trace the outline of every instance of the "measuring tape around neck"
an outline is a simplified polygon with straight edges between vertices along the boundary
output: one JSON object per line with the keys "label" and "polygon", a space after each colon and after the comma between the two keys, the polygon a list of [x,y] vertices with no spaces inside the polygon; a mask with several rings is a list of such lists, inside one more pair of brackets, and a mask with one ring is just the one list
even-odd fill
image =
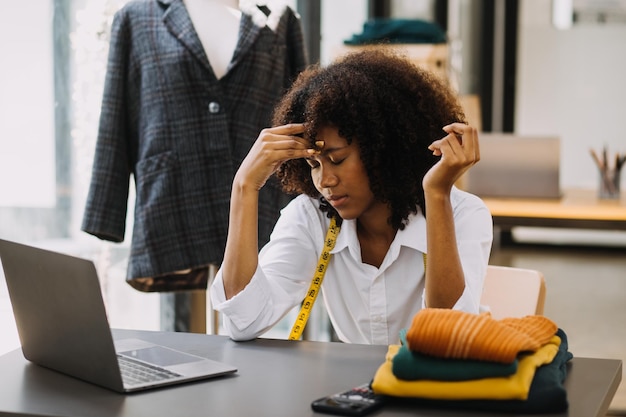
{"label": "measuring tape around neck", "polygon": [[[313,306],[317,296],[320,291],[322,282],[331,256],[330,251],[335,247],[336,239],[341,227],[337,225],[335,217],[332,217],[326,236],[324,246],[313,278],[305,298],[302,303],[301,308],[295,321],[289,336],[288,340],[299,340],[309,318]],[[426,253],[423,253],[424,272],[426,271],[427,257]]]}
{"label": "measuring tape around neck", "polygon": [[306,296],[304,299],[300,310],[290,333],[289,340],[299,340],[308,320],[313,306],[317,296],[320,291],[322,282],[329,262],[331,257],[330,251],[334,248],[337,236],[339,234],[340,228],[336,221],[335,217],[332,217],[326,236],[323,249],[318,262],[316,270]]}

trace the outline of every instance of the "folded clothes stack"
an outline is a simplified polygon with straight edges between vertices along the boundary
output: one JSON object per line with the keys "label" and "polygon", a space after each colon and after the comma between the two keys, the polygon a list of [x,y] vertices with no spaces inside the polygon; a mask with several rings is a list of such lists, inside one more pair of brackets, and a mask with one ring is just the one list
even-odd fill
{"label": "folded clothes stack", "polygon": [[566,364],[573,356],[568,350],[566,333],[545,316],[533,316],[495,320],[488,313],[479,315],[446,309],[425,309],[416,314],[409,329],[400,334],[402,345],[389,345],[385,361],[378,369],[372,381],[372,388],[376,393],[407,399],[426,406],[488,411],[536,413],[562,412],[568,408],[567,396],[563,384],[567,370]]}

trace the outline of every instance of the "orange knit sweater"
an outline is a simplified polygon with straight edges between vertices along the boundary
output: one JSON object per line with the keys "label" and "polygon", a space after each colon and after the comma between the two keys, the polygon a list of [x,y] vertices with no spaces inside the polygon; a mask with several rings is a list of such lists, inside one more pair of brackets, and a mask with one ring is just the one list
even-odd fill
{"label": "orange knit sweater", "polygon": [[470,359],[509,363],[515,360],[518,354],[525,351],[535,351],[540,347],[548,342],[558,329],[556,324],[546,317],[537,315],[520,318],[508,318],[500,320],[493,319],[489,313],[479,314],[474,314],[448,309],[427,308],[420,311],[414,316],[406,338],[409,349],[436,357],[462,359]]}

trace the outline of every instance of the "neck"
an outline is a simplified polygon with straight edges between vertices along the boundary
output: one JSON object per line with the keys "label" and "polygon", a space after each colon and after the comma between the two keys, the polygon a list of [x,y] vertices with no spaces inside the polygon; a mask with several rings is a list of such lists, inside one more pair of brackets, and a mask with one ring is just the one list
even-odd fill
{"label": "neck", "polygon": [[210,2],[211,2],[223,5],[223,6],[230,7],[236,9],[239,7],[239,0],[210,0]]}
{"label": "neck", "polygon": [[391,209],[387,204],[381,203],[377,203],[371,207],[357,218],[357,228],[368,235],[381,237],[384,236],[395,236],[396,232],[388,222],[388,220],[391,214]]}
{"label": "neck", "polygon": [[395,236],[396,232],[387,222],[385,217],[383,222],[375,221],[377,222],[365,222],[361,220],[362,219],[357,220],[357,231],[360,237],[369,239],[384,240],[392,241]]}
{"label": "neck", "polygon": [[238,40],[241,13],[238,9],[239,0],[183,0],[187,9],[195,30],[203,47],[215,75],[218,79],[223,77],[226,73],[228,66],[232,59]]}
{"label": "neck", "polygon": [[380,204],[380,206],[369,210],[357,219],[357,234],[361,250],[362,262],[380,267],[390,246],[394,239],[397,231],[387,221],[390,215],[390,210],[388,206]]}

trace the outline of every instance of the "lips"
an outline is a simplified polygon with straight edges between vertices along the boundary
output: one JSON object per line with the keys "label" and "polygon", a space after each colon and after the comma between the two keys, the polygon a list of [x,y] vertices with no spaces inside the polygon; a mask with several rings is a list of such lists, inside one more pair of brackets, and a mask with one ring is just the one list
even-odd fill
{"label": "lips", "polygon": [[327,201],[335,208],[342,205],[346,200],[347,202],[347,195],[340,195],[342,196],[336,195],[326,196]]}

